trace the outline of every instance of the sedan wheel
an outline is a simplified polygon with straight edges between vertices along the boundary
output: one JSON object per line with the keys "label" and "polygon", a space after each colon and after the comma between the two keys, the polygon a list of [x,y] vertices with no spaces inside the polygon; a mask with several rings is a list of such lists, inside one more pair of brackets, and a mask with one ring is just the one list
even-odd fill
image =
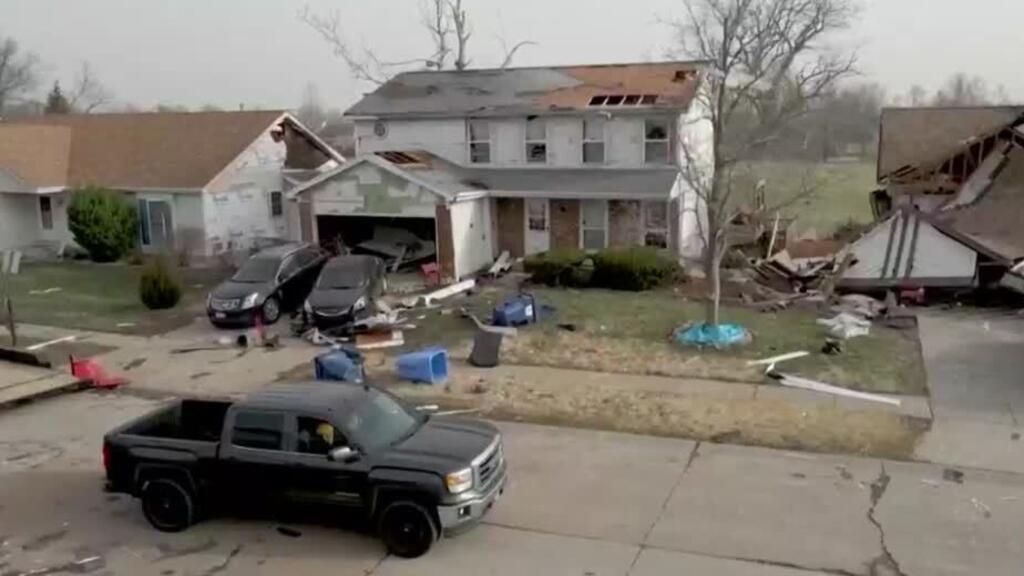
{"label": "sedan wheel", "polygon": [[265,301],[262,308],[262,316],[264,324],[275,324],[280,317],[281,312],[279,303],[277,299],[273,297],[268,297]]}

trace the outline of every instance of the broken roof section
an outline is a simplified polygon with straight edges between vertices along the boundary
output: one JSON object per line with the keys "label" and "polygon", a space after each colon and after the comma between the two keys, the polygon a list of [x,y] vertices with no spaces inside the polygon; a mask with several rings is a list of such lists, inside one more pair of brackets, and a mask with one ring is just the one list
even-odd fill
{"label": "broken roof section", "polygon": [[1000,130],[1013,122],[1024,112],[1024,106],[1001,106],[997,107],[907,108],[887,108],[882,110],[877,170],[877,178],[880,183],[891,175],[903,170],[946,159],[979,137]]}
{"label": "broken roof section", "polygon": [[538,114],[611,108],[617,111],[663,109],[669,110],[686,109],[694,99],[703,67],[701,62],[663,62],[605,65],[468,70],[462,71],[419,71],[400,74],[366,96],[345,113],[349,116],[374,117],[430,116],[434,117],[489,116],[515,114]]}
{"label": "broken roof section", "polygon": [[[276,122],[285,121],[306,131],[284,111],[245,111],[240,112],[138,113],[79,115],[49,115],[0,123],[0,168],[35,188],[46,186],[77,186],[93,184],[125,189],[199,189],[204,187]],[[319,149],[333,159],[341,160],[340,156],[309,133]]]}

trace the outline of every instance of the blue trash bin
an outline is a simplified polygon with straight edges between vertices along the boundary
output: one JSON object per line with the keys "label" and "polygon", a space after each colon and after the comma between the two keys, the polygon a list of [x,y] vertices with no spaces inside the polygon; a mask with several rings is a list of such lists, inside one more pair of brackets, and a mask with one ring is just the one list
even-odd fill
{"label": "blue trash bin", "polygon": [[537,308],[535,299],[533,295],[524,293],[509,298],[494,309],[492,319],[492,324],[496,326],[521,326],[537,322]]}
{"label": "blue trash bin", "polygon": [[314,359],[314,371],[316,380],[355,382],[360,383],[364,380],[363,361],[362,355],[357,351],[343,348],[325,353],[318,356]]}
{"label": "blue trash bin", "polygon": [[404,380],[433,384],[437,384],[446,380],[448,376],[448,355],[446,349],[439,347],[434,347],[402,355],[397,358],[396,365],[398,376]]}

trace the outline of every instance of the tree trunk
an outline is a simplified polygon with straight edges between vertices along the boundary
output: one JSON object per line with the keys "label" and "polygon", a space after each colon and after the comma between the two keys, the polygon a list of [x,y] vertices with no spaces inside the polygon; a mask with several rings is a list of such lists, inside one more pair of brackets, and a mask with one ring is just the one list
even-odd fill
{"label": "tree trunk", "polygon": [[719,322],[719,312],[721,295],[720,266],[721,260],[718,256],[718,242],[714,240],[716,232],[709,230],[709,239],[705,252],[705,264],[706,280],[708,284],[707,306],[706,308],[705,323],[712,326],[717,326]]}

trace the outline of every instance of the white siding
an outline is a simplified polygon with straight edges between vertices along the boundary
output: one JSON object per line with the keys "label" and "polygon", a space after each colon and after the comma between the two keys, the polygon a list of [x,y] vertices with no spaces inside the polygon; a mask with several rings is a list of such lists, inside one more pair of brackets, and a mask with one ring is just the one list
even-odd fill
{"label": "white siding", "polygon": [[272,218],[270,208],[270,191],[284,191],[282,172],[287,150],[284,142],[274,142],[269,129],[207,187],[202,203],[202,214],[205,225],[206,254],[216,254],[223,251],[248,249],[256,238],[285,238],[289,236],[288,221],[285,215]]}
{"label": "white siding", "polygon": [[[880,280],[883,276],[891,280],[904,277],[912,260],[910,279],[931,279],[974,278],[977,254],[974,250],[947,236],[925,222],[920,222],[917,243],[912,242],[914,222],[913,216],[908,223],[901,254],[899,249],[902,224],[901,216],[897,215],[884,222],[855,243],[852,249],[858,261],[843,275],[843,280]],[[886,252],[893,226],[897,227],[886,267]],[[911,251],[912,243],[914,247],[913,258]],[[897,260],[900,266],[896,270]]]}
{"label": "white siding", "polygon": [[[698,165],[693,174],[709,185],[714,172],[713,161],[713,127],[699,99],[694,102],[688,113],[680,116],[676,124],[677,137],[687,146]],[[681,196],[679,222],[679,239],[680,255],[685,258],[694,259],[701,257],[705,244],[702,232],[707,229],[707,213],[705,204],[691,185],[681,177],[672,193],[672,197]],[[676,162],[682,167],[686,161],[682,146],[675,146]]]}
{"label": "white siding", "polygon": [[38,211],[38,197],[33,194],[8,194],[0,193],[0,249],[9,249],[27,246],[41,240],[41,228]]}
{"label": "white siding", "polygon": [[624,167],[629,166],[644,166],[644,121],[643,117],[623,116],[617,116],[608,121],[606,131],[606,164],[610,166]]}
{"label": "white siding", "polygon": [[[374,121],[359,121],[355,123],[357,154],[362,154],[385,150],[404,150],[423,149],[457,164],[467,163],[467,142],[466,125],[464,119],[437,119],[435,120],[390,120],[382,121],[386,128],[386,136],[380,137],[374,134]],[[495,152],[492,147],[492,159]]]}
{"label": "white siding", "polygon": [[343,215],[435,218],[438,196],[416,184],[403,179],[368,163],[353,168],[316,186],[304,194],[313,201],[313,215]]}
{"label": "white siding", "polygon": [[480,199],[452,204],[450,208],[455,259],[455,273],[458,278],[463,278],[488,266],[492,261],[492,247],[490,203],[485,197]]}

